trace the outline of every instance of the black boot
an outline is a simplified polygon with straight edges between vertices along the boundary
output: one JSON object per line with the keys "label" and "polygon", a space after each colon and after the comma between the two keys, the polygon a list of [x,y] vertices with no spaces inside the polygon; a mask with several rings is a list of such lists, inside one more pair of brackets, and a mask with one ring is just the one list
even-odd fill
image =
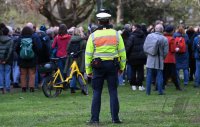
{"label": "black boot", "polygon": [[2,94],[5,94],[4,88],[2,88],[0,89],[2,92]]}
{"label": "black boot", "polygon": [[19,84],[18,83],[14,83],[13,86],[13,88],[20,88]]}
{"label": "black boot", "polygon": [[70,87],[71,93],[75,93],[75,89],[71,87],[71,89]]}
{"label": "black boot", "polygon": [[26,87],[22,87],[22,92],[26,92]]}
{"label": "black boot", "polygon": [[30,92],[34,92],[34,87],[30,87]]}

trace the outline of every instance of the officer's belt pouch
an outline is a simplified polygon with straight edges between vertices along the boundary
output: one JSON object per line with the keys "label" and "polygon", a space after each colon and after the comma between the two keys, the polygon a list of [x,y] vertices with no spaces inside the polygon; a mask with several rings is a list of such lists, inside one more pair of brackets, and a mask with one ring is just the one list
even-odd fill
{"label": "officer's belt pouch", "polygon": [[114,66],[116,66],[119,70],[120,66],[120,63],[118,59],[119,58],[114,58],[113,63],[114,61]]}
{"label": "officer's belt pouch", "polygon": [[99,69],[100,69],[102,65],[102,61],[101,58],[96,58],[92,60],[91,64],[92,68]]}

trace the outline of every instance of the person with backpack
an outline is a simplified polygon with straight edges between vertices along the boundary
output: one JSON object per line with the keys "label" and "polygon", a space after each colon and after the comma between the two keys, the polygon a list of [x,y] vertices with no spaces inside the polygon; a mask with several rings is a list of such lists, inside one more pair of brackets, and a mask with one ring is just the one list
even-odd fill
{"label": "person with backpack", "polygon": [[[75,28],[73,32],[72,31],[72,36],[70,41],[67,47],[68,56],[67,58],[64,72],[67,73],[71,72],[70,71],[70,67],[73,61],[73,59],[75,59],[77,63],[81,73],[84,74],[85,70],[85,59],[84,61],[85,54],[86,40],[84,39],[85,37],[81,32],[79,28]],[[75,93],[76,88],[77,90],[76,84],[77,78],[76,80],[76,75],[73,75],[71,82],[70,80],[70,85],[71,93]],[[71,58],[70,55],[71,53],[76,54],[75,58]],[[82,89],[82,92],[85,96],[87,93]],[[68,73],[67,75],[69,75]],[[82,88],[84,87],[80,87]]]}
{"label": "person with backpack", "polygon": [[12,61],[13,53],[13,48],[14,44],[12,39],[8,36],[9,30],[4,23],[0,23],[0,89],[3,95],[4,94],[6,89],[6,92],[10,92],[10,87],[11,81],[10,77],[11,73],[11,67],[13,60]]}
{"label": "person with backpack", "polygon": [[145,40],[143,48],[145,53],[147,54],[147,59],[146,66],[147,70],[146,85],[146,94],[149,95],[150,95],[151,91],[152,78],[154,73],[156,73],[156,82],[158,90],[158,94],[161,95],[163,95],[164,94],[162,86],[163,86],[163,76],[164,60],[167,55],[168,51],[168,42],[167,38],[162,35],[164,34],[162,34],[164,30],[163,25],[159,24],[158,23],[155,27],[155,32],[148,35]]}
{"label": "person with backpack", "polygon": [[186,33],[185,34],[185,30],[183,26],[181,25],[180,24],[177,28],[177,30],[173,35],[173,36],[175,39],[175,44],[174,48],[175,50],[176,68],[177,73],[179,84],[180,82],[180,76],[179,72],[182,68],[183,71],[184,77],[184,86],[185,88],[188,84],[189,80],[189,55],[188,50],[187,46],[188,48],[189,39]]}
{"label": "person with backpack", "polygon": [[[18,40],[16,47],[16,51],[19,57],[20,74],[20,78],[21,84],[22,92],[26,92],[27,91],[27,87],[29,87],[30,92],[34,92],[35,88],[34,90],[35,79],[36,67],[37,62],[38,50],[37,43],[33,36],[33,29],[27,26],[25,26],[22,30],[21,35]],[[28,78],[28,82],[27,80]]]}
{"label": "person with backpack", "polygon": [[196,61],[196,65],[195,78],[195,83],[194,87],[196,88],[200,88],[200,35],[196,36],[198,37],[195,37],[193,44],[194,57]]}
{"label": "person with backpack", "polygon": [[176,88],[176,90],[177,90],[181,91],[182,89],[180,87],[180,83],[178,82],[178,78],[176,72],[176,68],[175,51],[174,47],[175,43],[175,40],[172,35],[173,35],[174,29],[175,28],[171,25],[167,25],[165,28],[164,36],[168,39],[169,49],[168,53],[164,61],[163,79],[163,89],[165,89],[165,87],[167,84],[168,79],[171,78]]}
{"label": "person with backpack", "polygon": [[132,72],[131,70],[132,74],[130,85],[132,86],[132,90],[137,90],[137,86],[140,91],[141,91],[145,90],[144,85],[143,87],[144,73],[144,65],[146,62],[146,56],[143,49],[144,42],[146,37],[144,33],[141,29],[141,26],[137,24],[136,24],[132,26],[132,32],[127,42],[126,46],[126,50],[128,61],[128,62],[131,66]]}

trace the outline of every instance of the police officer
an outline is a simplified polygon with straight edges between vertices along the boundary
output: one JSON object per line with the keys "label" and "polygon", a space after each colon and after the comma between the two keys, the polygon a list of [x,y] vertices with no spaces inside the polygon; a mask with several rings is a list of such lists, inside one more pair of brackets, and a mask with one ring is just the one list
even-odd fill
{"label": "police officer", "polygon": [[109,23],[109,20],[111,16],[108,10],[101,10],[96,16],[98,19],[99,26],[97,30],[90,35],[88,40],[87,43],[85,55],[85,62],[86,72],[88,76],[88,77],[92,77],[92,81],[93,95],[91,110],[91,118],[89,122],[89,123],[94,124],[99,123],[99,118],[101,103],[101,97],[104,81],[105,78],[107,81],[109,94],[110,96],[110,106],[112,121],[114,123],[121,123],[121,122],[118,115],[119,111],[119,105],[117,88],[118,84],[118,73],[122,73],[125,67],[126,60],[126,56],[124,44],[123,40],[121,36],[116,30],[112,29],[112,27]]}

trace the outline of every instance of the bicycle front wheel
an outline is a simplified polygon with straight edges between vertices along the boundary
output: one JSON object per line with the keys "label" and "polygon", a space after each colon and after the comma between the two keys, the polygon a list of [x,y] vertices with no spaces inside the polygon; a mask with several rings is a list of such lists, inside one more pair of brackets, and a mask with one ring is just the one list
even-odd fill
{"label": "bicycle front wheel", "polygon": [[53,79],[54,79],[51,75],[46,77],[45,77],[42,85],[42,89],[45,96],[50,98],[55,97],[56,97],[61,93],[62,89],[60,88],[55,88],[53,83]]}
{"label": "bicycle front wheel", "polygon": [[78,81],[82,89],[82,93],[85,95],[88,95],[88,89],[85,79],[84,80],[83,76],[79,75],[78,77]]}

